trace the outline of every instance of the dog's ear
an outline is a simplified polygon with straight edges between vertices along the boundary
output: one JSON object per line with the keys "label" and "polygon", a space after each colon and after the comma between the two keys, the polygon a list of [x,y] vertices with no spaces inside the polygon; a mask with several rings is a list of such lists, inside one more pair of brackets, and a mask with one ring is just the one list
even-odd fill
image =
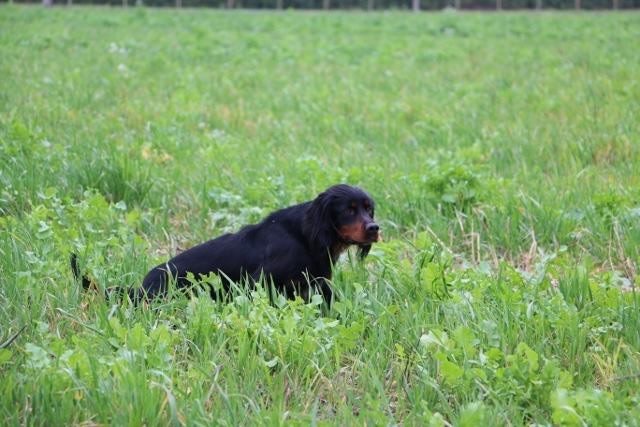
{"label": "dog's ear", "polygon": [[330,247],[334,242],[335,231],[332,222],[330,204],[330,196],[325,192],[322,193],[312,201],[305,214],[303,222],[303,232],[311,244],[320,247]]}
{"label": "dog's ear", "polygon": [[359,245],[358,252],[358,256],[360,260],[364,260],[364,259],[368,254],[372,246],[371,244],[366,244],[362,245]]}

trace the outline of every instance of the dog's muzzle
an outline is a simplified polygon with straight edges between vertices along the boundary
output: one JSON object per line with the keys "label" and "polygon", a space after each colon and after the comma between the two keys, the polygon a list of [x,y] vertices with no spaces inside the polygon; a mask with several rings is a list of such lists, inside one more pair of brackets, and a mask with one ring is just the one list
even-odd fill
{"label": "dog's muzzle", "polygon": [[370,223],[365,226],[365,235],[368,241],[375,242],[379,241],[379,234],[380,228],[378,224],[374,222]]}

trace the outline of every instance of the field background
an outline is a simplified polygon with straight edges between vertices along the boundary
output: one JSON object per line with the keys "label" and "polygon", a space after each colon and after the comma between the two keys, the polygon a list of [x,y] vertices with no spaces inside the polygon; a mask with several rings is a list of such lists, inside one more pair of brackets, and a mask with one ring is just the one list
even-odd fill
{"label": "field background", "polygon": [[[640,303],[636,290],[640,257],[640,15],[635,13],[457,14],[250,12],[89,8],[51,9],[5,6],[0,8],[0,418],[5,425],[113,424],[118,425],[269,425],[288,424],[523,425],[534,423],[565,425],[637,425],[640,418]],[[296,300],[273,308],[261,294],[224,305],[205,299],[172,298],[149,307],[132,307],[80,292],[68,269],[69,252],[78,252],[82,265],[100,285],[138,284],[148,269],[179,250],[261,218],[275,208],[310,199],[338,181],[362,186],[374,196],[385,242],[377,244],[363,265],[347,255],[338,265],[333,284],[341,299],[329,313]]]}

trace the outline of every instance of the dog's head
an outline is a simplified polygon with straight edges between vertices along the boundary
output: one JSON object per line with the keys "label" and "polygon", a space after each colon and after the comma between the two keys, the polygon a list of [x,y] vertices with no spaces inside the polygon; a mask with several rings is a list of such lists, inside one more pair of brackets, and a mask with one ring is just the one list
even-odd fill
{"label": "dog's head", "polygon": [[362,189],[344,184],[339,184],[329,188],[312,201],[305,218],[305,231],[311,242],[323,247],[332,247],[336,245],[356,245],[360,248],[359,255],[363,258],[367,255],[373,243],[378,241],[380,229],[378,224],[374,220],[374,213],[375,207],[373,199]]}

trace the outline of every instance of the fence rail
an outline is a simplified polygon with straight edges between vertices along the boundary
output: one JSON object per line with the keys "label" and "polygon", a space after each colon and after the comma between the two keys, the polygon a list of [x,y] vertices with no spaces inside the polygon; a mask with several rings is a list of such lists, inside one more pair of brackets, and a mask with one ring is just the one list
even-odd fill
{"label": "fence rail", "polygon": [[438,10],[448,8],[460,10],[508,10],[523,9],[540,10],[544,9],[575,10],[635,9],[640,8],[640,0],[32,0],[4,0],[5,3],[41,3],[46,6],[63,5],[107,5],[128,7],[136,4],[157,7],[204,7],[234,9],[238,8],[261,9],[307,9],[330,10],[349,9],[378,10],[392,9],[420,11],[427,10]]}

